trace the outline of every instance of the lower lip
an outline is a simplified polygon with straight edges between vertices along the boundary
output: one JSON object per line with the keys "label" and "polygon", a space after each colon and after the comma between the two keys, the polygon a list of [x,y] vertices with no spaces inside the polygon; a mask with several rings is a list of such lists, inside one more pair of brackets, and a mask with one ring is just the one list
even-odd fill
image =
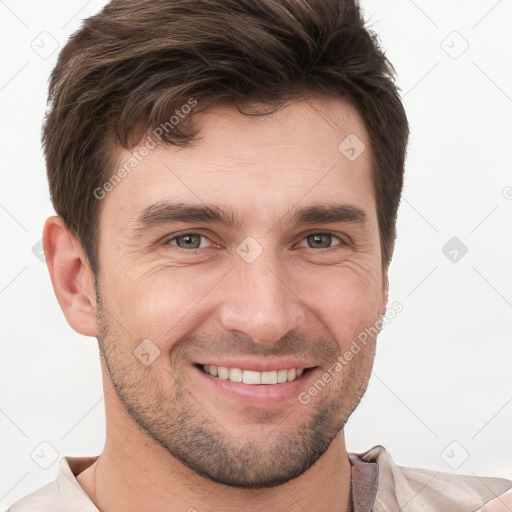
{"label": "lower lip", "polygon": [[282,383],[271,385],[253,385],[235,382],[215,377],[207,373],[193,365],[193,370],[205,385],[209,386],[216,392],[242,402],[246,405],[257,405],[261,406],[278,405],[291,400],[298,400],[299,394],[305,390],[308,386],[310,381],[314,376],[316,368],[311,368],[305,371],[301,376],[290,382]]}

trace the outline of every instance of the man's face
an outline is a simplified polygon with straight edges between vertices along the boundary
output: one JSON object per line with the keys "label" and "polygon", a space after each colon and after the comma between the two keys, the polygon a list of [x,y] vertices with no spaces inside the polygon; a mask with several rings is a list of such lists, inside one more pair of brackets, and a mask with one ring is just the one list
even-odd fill
{"label": "man's face", "polygon": [[[244,116],[235,109],[217,106],[194,116],[201,129],[198,139],[188,149],[154,147],[102,201],[100,218],[98,339],[108,372],[122,404],[134,422],[177,459],[213,481],[235,486],[258,487],[277,485],[303,473],[325,452],[364,395],[373,362],[376,339],[369,338],[350,362],[343,358],[359,334],[376,323],[386,303],[375,200],[370,168],[371,150],[366,130],[356,111],[338,100],[317,98],[313,103],[295,102],[277,113],[259,117]],[[355,161],[353,152],[339,144],[354,133],[367,147]],[[184,218],[178,204],[208,211],[210,215]],[[123,151],[119,162],[122,167],[131,155]],[[334,215],[318,215],[320,208]]]}

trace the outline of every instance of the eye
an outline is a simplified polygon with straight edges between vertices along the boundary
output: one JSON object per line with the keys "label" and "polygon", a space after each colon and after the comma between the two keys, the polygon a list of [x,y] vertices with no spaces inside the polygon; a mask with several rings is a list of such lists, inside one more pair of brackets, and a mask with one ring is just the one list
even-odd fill
{"label": "eye", "polygon": [[[339,237],[331,233],[312,233],[305,237],[304,240],[308,245],[309,248],[320,249],[327,249],[332,248],[332,243],[336,240],[341,243],[342,246],[347,244]],[[301,246],[304,247],[304,245]]]}
{"label": "eye", "polygon": [[[190,232],[175,235],[164,242],[164,245],[173,245],[185,251],[190,251],[190,252],[201,249],[209,248],[208,242],[212,243],[210,239],[203,234]],[[304,247],[304,242],[306,242],[306,247],[314,249],[337,249],[336,245],[346,246],[348,244],[339,236],[332,233],[313,233],[306,236],[298,246],[299,247]],[[338,242],[335,246],[331,244]]]}
{"label": "eye", "polygon": [[210,241],[207,237],[198,233],[185,233],[173,237],[164,242],[164,245],[175,245],[179,248],[185,250],[193,250],[205,248],[206,246],[202,244],[202,240]]}

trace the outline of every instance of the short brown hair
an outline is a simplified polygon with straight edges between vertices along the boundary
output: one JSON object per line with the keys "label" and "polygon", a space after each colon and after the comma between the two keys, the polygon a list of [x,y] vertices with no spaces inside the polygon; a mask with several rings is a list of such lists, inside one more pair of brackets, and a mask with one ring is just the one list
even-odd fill
{"label": "short brown hair", "polygon": [[[238,106],[253,103],[278,104],[301,95],[321,93],[349,101],[361,114],[370,137],[373,154],[373,172],[383,264],[387,266],[391,258],[391,248],[396,236],[396,219],[403,183],[404,162],[409,131],[407,120],[394,80],[394,70],[381,49],[376,35],[366,27],[356,0],[114,0],[96,15],[87,19],[62,50],[50,80],[49,107],[43,130],[43,139],[51,196],[55,210],[82,245],[96,276],[100,202],[94,192],[113,175],[115,150],[120,147],[132,149],[149,130],[166,124],[173,113],[193,97],[209,103],[232,102]],[[160,134],[164,143],[182,146],[189,144],[196,134],[188,123],[182,122]]]}

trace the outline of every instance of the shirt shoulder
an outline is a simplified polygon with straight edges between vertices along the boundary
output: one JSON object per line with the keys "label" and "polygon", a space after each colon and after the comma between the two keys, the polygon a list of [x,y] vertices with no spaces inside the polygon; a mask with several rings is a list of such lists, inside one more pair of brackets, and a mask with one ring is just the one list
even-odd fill
{"label": "shirt shoulder", "polygon": [[98,457],[61,457],[59,464],[57,479],[36,490],[19,500],[10,507],[7,512],[67,512],[71,510],[74,512],[98,512],[98,510],[90,500],[77,481],[76,476]]}
{"label": "shirt shoulder", "polygon": [[399,510],[430,512],[473,512],[503,493],[512,488],[512,481],[500,478],[453,474],[449,473],[425,469],[400,466],[394,462],[390,455],[383,446],[377,445],[366,452],[355,455],[366,462],[373,462],[378,464],[378,483],[376,496],[372,512],[392,512]]}
{"label": "shirt shoulder", "polygon": [[29,494],[18,501],[9,508],[7,512],[32,512],[61,511],[61,507],[58,507],[60,498],[59,495],[56,481],[54,481]]}

